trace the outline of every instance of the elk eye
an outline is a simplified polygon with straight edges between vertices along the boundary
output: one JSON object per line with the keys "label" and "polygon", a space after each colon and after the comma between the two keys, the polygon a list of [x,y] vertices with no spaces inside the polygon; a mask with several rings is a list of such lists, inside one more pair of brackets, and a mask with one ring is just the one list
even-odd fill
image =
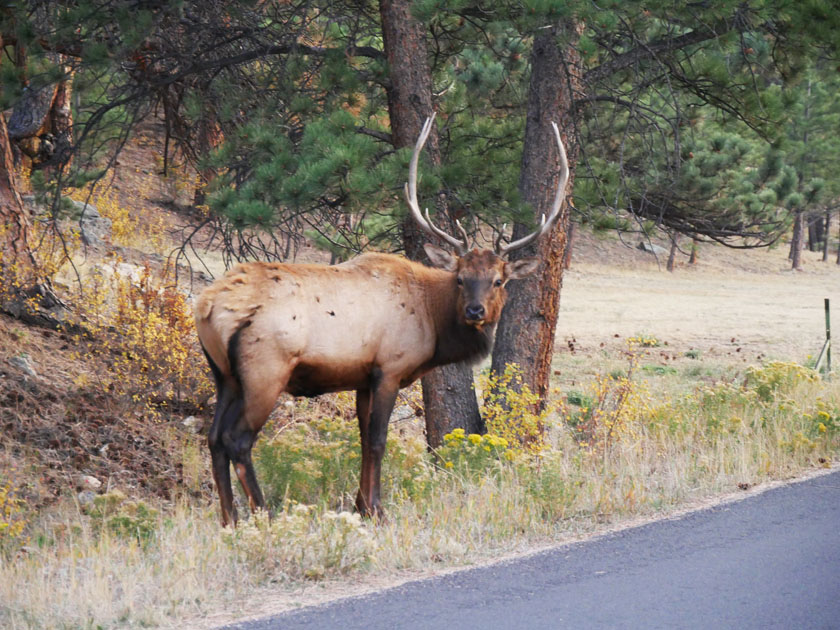
{"label": "elk eye", "polygon": [[500,279],[496,279],[494,282],[494,286],[497,287],[501,287],[502,285],[502,280]]}
{"label": "elk eye", "polygon": [[457,284],[458,286],[462,286],[463,284],[463,280],[461,277],[457,277]]}

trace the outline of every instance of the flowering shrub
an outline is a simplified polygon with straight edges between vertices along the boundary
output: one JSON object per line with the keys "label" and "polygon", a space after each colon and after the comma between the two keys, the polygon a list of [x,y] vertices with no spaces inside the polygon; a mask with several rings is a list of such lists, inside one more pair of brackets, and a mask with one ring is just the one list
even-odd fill
{"label": "flowering shrub", "polygon": [[817,409],[814,413],[805,415],[805,418],[808,423],[808,432],[813,437],[821,437],[830,438],[840,433],[840,407],[831,408],[821,399],[817,399]]}
{"label": "flowering shrub", "polygon": [[538,453],[544,445],[546,419],[553,409],[549,406],[537,414],[534,410],[540,405],[540,399],[523,381],[521,367],[509,363],[501,375],[492,373],[479,376],[478,381],[479,386],[485,393],[481,412],[489,433],[505,440],[507,446],[515,450],[524,450],[531,453]]}
{"label": "flowering shrub", "polygon": [[211,383],[206,374],[206,363],[199,349],[191,309],[186,296],[168,284],[169,275],[166,270],[156,272],[144,265],[134,277],[122,270],[117,260],[109,272],[101,269],[91,277],[84,290],[77,310],[87,334],[77,336],[79,359],[86,354],[105,357],[108,372],[103,376],[109,388],[117,394],[143,406],[147,414],[157,418],[171,405],[190,401],[193,406],[210,395]]}
{"label": "flowering shrub", "polygon": [[750,366],[747,370],[745,382],[745,388],[756,392],[763,401],[770,401],[776,393],[788,391],[799,383],[818,381],[819,375],[813,370],[792,362],[771,361],[761,366]]}
{"label": "flowering shrub", "polygon": [[513,460],[516,453],[509,446],[508,440],[495,434],[480,435],[476,434],[466,434],[464,429],[457,428],[444,436],[444,444],[437,450],[437,454],[445,469],[451,470],[468,475],[473,474],[482,474],[495,467],[500,463]]}
{"label": "flowering shrub", "polygon": [[26,504],[18,495],[11,482],[0,483],[0,551],[7,551],[16,547],[23,542],[23,534],[27,523],[24,509]]}

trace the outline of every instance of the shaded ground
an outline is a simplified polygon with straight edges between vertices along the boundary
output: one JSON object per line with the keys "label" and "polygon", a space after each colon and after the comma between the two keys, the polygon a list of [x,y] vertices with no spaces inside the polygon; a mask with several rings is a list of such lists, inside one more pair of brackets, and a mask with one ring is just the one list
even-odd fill
{"label": "shaded ground", "polygon": [[[92,475],[103,483],[103,488],[117,487],[137,495],[154,495],[168,500],[184,489],[181,451],[185,440],[197,439],[175,422],[170,424],[156,423],[123,400],[111,394],[95,382],[87,382],[79,376],[89,373],[93,359],[76,359],[76,341],[64,334],[27,326],[0,314],[0,467],[4,477],[22,490],[31,508],[49,505],[61,496],[73,495],[82,488],[81,476]],[[209,481],[204,488],[210,493]],[[19,359],[25,359],[26,369]]]}

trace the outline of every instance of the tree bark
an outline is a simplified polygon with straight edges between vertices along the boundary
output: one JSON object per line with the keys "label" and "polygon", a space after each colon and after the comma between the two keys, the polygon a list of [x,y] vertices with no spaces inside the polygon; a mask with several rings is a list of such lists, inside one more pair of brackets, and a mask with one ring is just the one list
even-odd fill
{"label": "tree bark", "polygon": [[792,262],[792,269],[796,270],[800,270],[802,266],[801,261],[801,254],[803,249],[805,228],[804,224],[805,220],[805,212],[800,209],[795,211],[795,214],[791,247],[790,258]]}
{"label": "tree bark", "polygon": [[569,215],[567,222],[567,237],[563,255],[563,262],[562,266],[564,270],[569,270],[571,263],[573,254],[573,250],[576,233],[576,224]]}
{"label": "tree bark", "polygon": [[[201,117],[198,121],[195,152],[197,161],[207,156],[222,143],[224,136],[214,107],[210,103],[205,103]],[[193,201],[195,208],[206,204],[206,188],[217,174],[214,168],[206,168],[198,171],[198,180],[195,187]]]}
{"label": "tree bark", "polygon": [[[581,25],[569,20],[549,28],[541,29],[535,37],[530,57],[531,73],[528,97],[526,127],[519,185],[522,198],[534,208],[536,218],[549,211],[558,182],[558,152],[550,125],[550,121],[556,121],[564,134],[570,171],[569,186],[573,184],[577,152],[573,137],[572,102],[580,93],[579,56],[574,46],[581,33]],[[522,371],[523,380],[540,398],[540,407],[544,407],[548,391],[563,272],[562,260],[567,236],[566,232],[568,205],[564,204],[563,214],[552,231],[537,243],[514,252],[513,258],[537,255],[541,264],[533,277],[508,285],[509,298],[498,327],[491,369],[497,374],[502,374],[507,364],[518,364]],[[515,224],[513,238],[518,238],[529,232],[534,226]],[[568,44],[565,52],[560,50],[557,39],[564,34]]]}
{"label": "tree bark", "polygon": [[27,261],[30,224],[28,214],[20,196],[17,178],[15,173],[10,140],[4,115],[0,112],[0,222],[2,238],[0,244],[3,264],[13,264]]}
{"label": "tree bark", "polygon": [[[396,148],[413,146],[427,117],[433,113],[431,88],[432,82],[427,56],[424,26],[411,15],[411,0],[379,0],[384,44],[391,79],[387,94],[393,142]],[[443,436],[455,428],[464,428],[467,432],[485,433],[484,424],[479,412],[473,385],[472,370],[467,364],[453,364],[436,369],[422,379],[427,441],[430,448],[435,448],[443,442]],[[425,255],[422,247],[425,237],[410,218],[403,223],[403,238],[406,255],[412,260],[422,260]],[[441,162],[437,130],[433,130],[424,149],[434,165]],[[444,226],[451,223],[448,216],[438,224]],[[438,204],[439,211],[446,208]]]}
{"label": "tree bark", "polygon": [[675,232],[671,237],[671,245],[668,259],[666,267],[667,271],[673,272],[675,267],[675,260],[678,247],[678,236]]}
{"label": "tree bark", "polygon": [[692,241],[692,245],[691,250],[689,261],[689,265],[695,265],[698,259],[699,242],[695,237]]}
{"label": "tree bark", "polygon": [[808,248],[810,252],[817,252],[823,237],[822,231],[823,229],[823,224],[822,217],[817,215],[814,212],[807,215],[806,219],[808,227]]}
{"label": "tree bark", "polygon": [[[21,98],[16,104],[8,123],[8,133],[10,138],[16,141],[18,148],[31,160],[33,169],[44,169],[49,177],[63,170],[70,162],[72,155],[72,110],[70,102],[72,93],[72,75],[62,81],[35,89],[27,87]],[[56,64],[67,70],[61,55],[49,53],[48,58]],[[20,58],[26,60],[21,53]]]}
{"label": "tree bark", "polygon": [[824,223],[824,239],[822,245],[823,252],[822,261],[825,262],[828,260],[828,254],[830,237],[831,217],[831,210],[827,208],[825,212]]}

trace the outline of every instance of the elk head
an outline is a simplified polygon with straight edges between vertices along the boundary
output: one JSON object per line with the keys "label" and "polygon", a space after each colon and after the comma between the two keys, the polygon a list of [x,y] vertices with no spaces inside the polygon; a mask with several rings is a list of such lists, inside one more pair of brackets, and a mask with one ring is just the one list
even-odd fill
{"label": "elk head", "polygon": [[440,238],[454,248],[454,254],[429,243],[423,247],[433,265],[454,273],[458,291],[457,312],[463,323],[481,330],[486,325],[496,325],[507,297],[505,286],[509,280],[522,278],[534,273],[540,261],[534,257],[524,258],[513,261],[507,260],[509,254],[537,240],[551,230],[559,217],[569,175],[567,158],[557,125],[551,122],[559,151],[561,166],[561,173],[554,201],[548,216],[543,215],[539,228],[527,236],[508,243],[503,243],[505,224],[501,229],[493,249],[474,249],[467,251],[468,236],[458,220],[455,224],[460,232],[460,238],[455,238],[433,224],[427,208],[424,216],[419,207],[416,188],[419,155],[430,133],[434,119],[434,113],[425,123],[416,143],[409,167],[409,179],[405,186],[405,193],[412,216],[422,230],[428,234]]}

